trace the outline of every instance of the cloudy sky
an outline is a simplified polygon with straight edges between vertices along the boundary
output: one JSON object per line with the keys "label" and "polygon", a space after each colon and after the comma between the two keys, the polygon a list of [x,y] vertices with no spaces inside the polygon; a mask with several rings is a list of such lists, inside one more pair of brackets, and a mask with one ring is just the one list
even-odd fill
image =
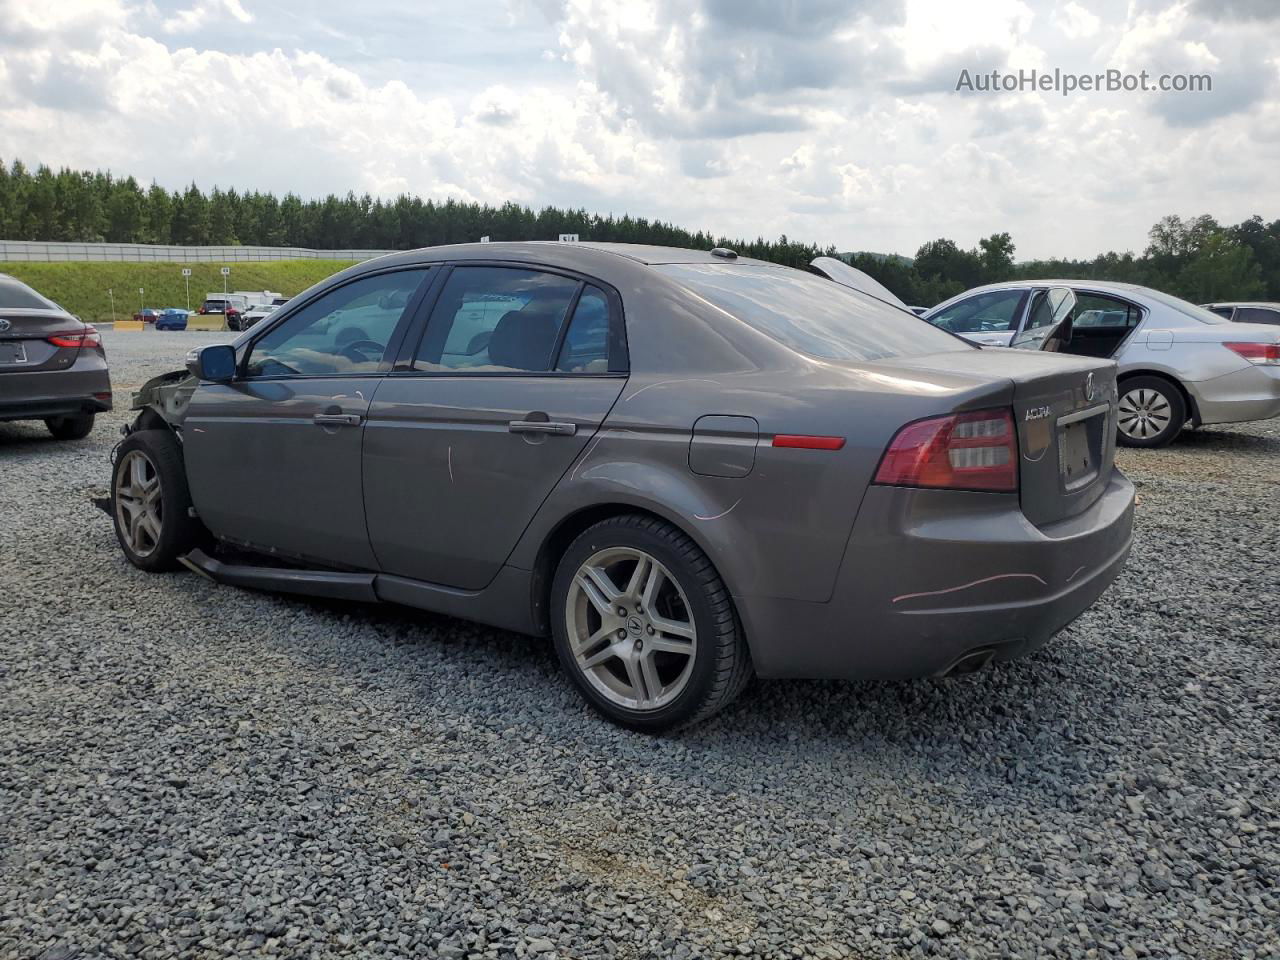
{"label": "cloudy sky", "polygon": [[[1223,221],[1280,216],[1280,7],[1278,0],[716,0],[473,0],[467,4],[422,0],[0,0],[0,159],[110,170],[174,188],[187,183],[316,195],[349,190],[572,206],[661,218],[730,235],[788,236],[848,248],[910,253],[927,240],[946,235],[966,246],[999,229],[1012,231],[1020,258],[1142,248],[1149,225],[1165,214],[1211,213]],[[1094,73],[1107,70],[1211,74],[1212,93],[956,92],[960,72],[1030,69]]]}

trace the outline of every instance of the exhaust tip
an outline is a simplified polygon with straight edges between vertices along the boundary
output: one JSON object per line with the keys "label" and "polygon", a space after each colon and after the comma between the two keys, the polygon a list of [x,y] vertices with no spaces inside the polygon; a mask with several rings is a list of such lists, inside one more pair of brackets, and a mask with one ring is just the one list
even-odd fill
{"label": "exhaust tip", "polygon": [[940,675],[943,677],[949,677],[960,676],[973,673],[985,667],[993,658],[995,654],[994,648],[986,648],[967,652]]}

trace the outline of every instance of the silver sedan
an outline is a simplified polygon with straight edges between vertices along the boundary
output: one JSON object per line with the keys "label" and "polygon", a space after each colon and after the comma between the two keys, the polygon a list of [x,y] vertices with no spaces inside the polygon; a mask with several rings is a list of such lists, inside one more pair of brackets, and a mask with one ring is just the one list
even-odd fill
{"label": "silver sedan", "polygon": [[1194,425],[1251,421],[1280,416],[1280,328],[1259,324],[1233,323],[1201,307],[1148,287],[1116,282],[1072,280],[1043,280],[1000,283],[971,289],[931,309],[924,317],[927,322],[984,346],[1036,346],[1045,332],[1037,323],[1037,304],[1056,288],[1069,288],[1077,299],[1068,331],[1059,334],[1059,352],[1116,360],[1120,386],[1118,440],[1130,446],[1157,447],[1171,442],[1188,422]]}

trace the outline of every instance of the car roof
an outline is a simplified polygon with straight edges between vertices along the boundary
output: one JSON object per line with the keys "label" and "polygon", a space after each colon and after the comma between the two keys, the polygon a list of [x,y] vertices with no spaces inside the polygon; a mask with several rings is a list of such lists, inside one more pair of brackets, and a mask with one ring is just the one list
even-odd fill
{"label": "car roof", "polygon": [[1142,285],[1126,282],[1084,279],[1037,279],[1027,280],[1012,280],[983,285],[964,291],[965,294],[989,290],[1018,289],[1036,286],[1054,286],[1085,287],[1092,289],[1108,290],[1141,294],[1153,289]]}
{"label": "car roof", "polygon": [[599,242],[512,241],[500,242],[456,244],[421,248],[387,255],[365,263],[388,265],[464,259],[500,259],[513,255],[551,263],[565,259],[592,260],[603,263],[620,258],[639,264],[648,265],[683,263],[731,264],[770,267],[780,267],[776,263],[743,256],[726,257],[714,255],[711,251],[655,245]]}
{"label": "car roof", "polygon": [[1211,307],[1255,307],[1273,309],[1280,309],[1280,302],[1254,301],[1218,301],[1205,305]]}

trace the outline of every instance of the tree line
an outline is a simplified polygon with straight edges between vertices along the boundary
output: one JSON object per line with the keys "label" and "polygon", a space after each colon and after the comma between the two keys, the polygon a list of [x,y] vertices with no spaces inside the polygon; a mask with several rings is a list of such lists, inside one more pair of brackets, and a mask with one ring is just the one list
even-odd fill
{"label": "tree line", "polygon": [[33,173],[19,161],[7,166],[0,160],[0,239],[21,240],[208,245],[296,246],[323,249],[408,249],[449,243],[474,242],[487,235],[495,241],[544,240],[575,232],[583,240],[642,243],[708,249],[717,245],[730,246],[741,254],[799,267],[835,249],[793,242],[784,236],[772,241],[731,239],[640,217],[591,214],[584,210],[566,210],[548,206],[538,210],[509,201],[499,206],[401,195],[389,200],[351,193],[305,200],[290,192],[281,198],[269,193],[214,189],[206,193],[193,184],[182,191],[168,191],[154,183],[145,189],[132,177],[118,178],[109,173],[37,167]]}
{"label": "tree line", "polygon": [[911,259],[866,253],[848,254],[842,258],[871,275],[910,304],[930,306],[977,285],[1019,279],[1089,279],[1125,282],[1152,287],[1198,303],[1220,300],[1280,300],[1280,218],[1267,223],[1258,215],[1235,225],[1223,226],[1209,214],[1187,219],[1172,214],[1159,220],[1148,233],[1149,243],[1142,254],[1107,252],[1090,259],[1055,259],[1014,262],[1015,246],[1009,232],[999,233],[980,240],[977,247],[965,250],[947,238],[926,242]]}
{"label": "tree line", "polygon": [[[171,192],[154,183],[144,189],[133,177],[39,166],[33,172],[18,160],[7,166],[0,160],[0,239],[154,244],[298,246],[325,249],[401,249],[477,240],[484,235],[496,240],[551,239],[562,233],[576,233],[584,240],[644,243],[707,249],[720,244],[745,255],[802,268],[816,255],[835,255],[835,247],[792,241],[784,235],[775,240],[717,237],[705,231],[690,231],[662,221],[545,207],[540,210],[510,202],[497,206],[404,195],[387,200],[352,193],[315,199],[213,188],[207,193],[195,185]],[[1084,260],[1053,259],[1016,263],[1014,242],[1008,232],[991,234],[969,250],[944,237],[921,245],[914,258],[868,253],[846,253],[837,255],[876,278],[908,303],[928,306],[978,284],[1013,279],[1072,278],[1124,281],[1155,287],[1197,302],[1221,299],[1280,299],[1280,219],[1265,223],[1259,215],[1226,227],[1207,214],[1185,220],[1175,214],[1153,225],[1143,254],[1109,252]]]}

